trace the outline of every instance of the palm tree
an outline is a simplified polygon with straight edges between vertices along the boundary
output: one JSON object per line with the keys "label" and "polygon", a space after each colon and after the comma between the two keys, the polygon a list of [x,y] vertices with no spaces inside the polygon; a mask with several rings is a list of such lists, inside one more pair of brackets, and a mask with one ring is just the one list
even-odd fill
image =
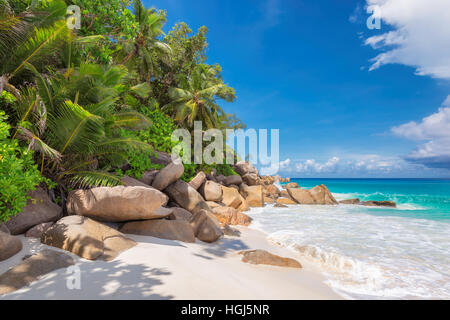
{"label": "palm tree", "polygon": [[120,54],[123,58],[120,64],[129,66],[129,70],[136,69],[140,75],[141,81],[145,81],[149,82],[154,75],[156,55],[164,56],[169,54],[171,50],[169,46],[157,38],[163,34],[162,28],[166,20],[165,15],[161,12],[159,12],[152,8],[147,10],[140,0],[134,1],[134,9],[139,28],[137,35],[131,39],[119,40],[122,44],[122,49]]}
{"label": "palm tree", "polygon": [[66,6],[64,1],[58,0],[50,1],[45,8],[37,7],[38,2],[34,2],[28,10],[16,15],[11,8],[8,0],[0,0],[0,61],[2,61],[0,68],[0,92],[6,89],[17,96],[19,92],[11,82],[14,78],[19,76],[25,69],[25,65],[41,63],[51,58],[63,44],[67,42],[70,32],[66,25],[64,18],[66,11]]}
{"label": "palm tree", "polygon": [[123,89],[127,73],[124,66],[104,66],[93,64],[83,64],[74,69],[69,77],[59,74],[46,78],[38,74],[38,85],[21,91],[20,97],[12,107],[17,129],[15,135],[23,140],[27,141],[29,145],[41,158],[41,172],[46,168],[46,173],[59,182],[66,181],[73,185],[81,186],[114,185],[121,184],[121,179],[109,169],[123,165],[127,159],[127,148],[150,149],[149,144],[130,138],[125,138],[120,135],[119,129],[140,129],[149,125],[149,121],[139,113],[127,110],[117,110],[117,102]]}
{"label": "palm tree", "polygon": [[[5,0],[0,0],[0,10],[1,14],[0,27],[1,89],[5,88],[15,94],[16,102],[7,105],[9,118],[15,126],[13,136],[27,142],[29,149],[33,149],[39,160],[41,171],[55,180],[81,186],[106,185],[116,185],[121,183],[120,178],[110,170],[121,165],[127,160],[127,148],[150,149],[148,144],[121,136],[120,130],[124,128],[134,130],[149,126],[149,121],[142,115],[132,110],[122,103],[124,95],[145,96],[149,90],[148,85],[138,84],[134,86],[129,85],[128,70],[123,66],[105,66],[92,63],[81,62],[80,45],[89,45],[96,37],[78,37],[67,28],[64,17],[66,10],[64,2],[57,0],[48,2],[49,6],[45,9],[33,7],[24,13],[15,15]],[[24,76],[29,84],[24,88],[16,88],[10,81],[24,80]],[[51,57],[54,66],[45,68],[44,64]]]}
{"label": "palm tree", "polygon": [[190,76],[180,80],[181,88],[175,88],[173,87],[169,89],[169,95],[172,101],[163,107],[164,111],[173,115],[175,119],[178,123],[192,129],[194,121],[201,121],[208,128],[221,128],[221,117],[225,113],[217,103],[218,98],[229,102],[235,101],[235,90],[225,85],[220,77],[220,70],[218,67],[214,68],[204,64],[196,66]]}

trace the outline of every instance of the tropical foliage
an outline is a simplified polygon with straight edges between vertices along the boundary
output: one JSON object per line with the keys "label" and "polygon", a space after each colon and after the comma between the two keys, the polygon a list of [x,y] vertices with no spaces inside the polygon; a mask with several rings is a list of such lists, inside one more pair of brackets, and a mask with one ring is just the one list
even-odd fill
{"label": "tropical foliage", "polygon": [[[70,188],[120,184],[123,173],[139,177],[144,171],[159,167],[149,161],[155,151],[171,152],[172,147],[171,134],[177,127],[192,129],[194,121],[201,121],[205,128],[240,128],[245,127],[237,117],[224,111],[223,102],[232,102],[237,98],[234,89],[226,85],[222,79],[220,65],[207,65],[207,27],[201,27],[196,34],[184,23],[177,24],[166,35],[163,31],[166,21],[166,12],[145,7],[140,0],[65,0],[0,0],[0,108],[8,117],[2,116],[2,152],[8,152],[8,166],[12,166],[11,161],[16,163],[17,172],[8,178],[15,180],[2,183],[10,185],[9,195],[1,195],[15,200],[3,203],[0,212],[2,216],[14,214],[24,203],[26,192],[47,178],[55,182],[61,199]],[[227,165],[218,164],[214,166],[187,165],[183,179],[188,180],[199,170],[212,171],[228,174],[233,170]],[[70,4],[81,7],[81,29],[67,28],[67,8]]]}
{"label": "tropical foliage", "polygon": [[14,139],[9,139],[10,126],[5,122],[6,118],[4,112],[0,111],[0,185],[2,186],[0,189],[0,223],[19,213],[27,201],[27,192],[31,190],[43,180],[43,179],[34,163],[32,151],[18,145],[18,141]]}

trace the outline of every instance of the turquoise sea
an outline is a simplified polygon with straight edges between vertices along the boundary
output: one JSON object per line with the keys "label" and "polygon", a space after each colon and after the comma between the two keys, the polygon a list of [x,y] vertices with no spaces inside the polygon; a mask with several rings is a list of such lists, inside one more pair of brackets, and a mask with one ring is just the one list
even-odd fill
{"label": "turquoise sea", "polygon": [[303,187],[307,189],[311,188],[319,184],[324,184],[328,187],[338,200],[354,198],[358,198],[362,201],[369,200],[388,200],[395,201],[398,205],[398,209],[382,209],[378,208],[362,210],[365,212],[376,215],[388,215],[401,216],[409,218],[413,218],[437,220],[448,220],[450,223],[450,179],[443,180],[441,179],[292,179],[291,182],[296,182]]}
{"label": "turquoise sea", "polygon": [[305,260],[317,265],[324,273],[327,283],[339,293],[348,298],[391,299],[450,299],[450,180],[428,179],[290,179],[307,189],[324,183],[338,200],[357,198],[361,200],[391,200],[397,202],[397,208],[383,208],[354,205],[322,206],[293,205],[288,208],[276,208],[269,206],[262,208],[254,208],[249,212],[254,220],[253,226],[269,234],[269,238],[299,252]]}

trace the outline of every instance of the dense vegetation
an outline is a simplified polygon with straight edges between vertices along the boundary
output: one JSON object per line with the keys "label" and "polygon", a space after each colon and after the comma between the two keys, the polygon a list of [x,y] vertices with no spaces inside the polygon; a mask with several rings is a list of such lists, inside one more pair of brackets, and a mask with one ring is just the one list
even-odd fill
{"label": "dense vegetation", "polygon": [[[144,7],[140,0],[65,0],[0,0],[0,181],[2,185],[0,192],[0,220],[6,221],[9,216],[15,215],[26,202],[26,193],[45,181],[54,188],[58,198],[63,199],[70,189],[104,185],[111,186],[120,184],[123,173],[139,177],[145,171],[159,166],[151,163],[150,158],[154,151],[170,152],[173,144],[170,138],[172,131],[177,128],[193,129],[193,121],[201,121],[204,128],[240,128],[244,126],[234,115],[228,114],[220,107],[218,100],[232,102],[236,98],[234,89],[226,85],[221,76],[221,66],[207,64],[207,27],[201,27],[196,34],[184,23],[177,24],[165,35],[162,30],[166,20],[166,12]],[[213,170],[226,175],[233,174],[232,168],[225,164],[209,165],[186,164],[183,179],[189,181],[199,169],[209,173]],[[78,5],[81,9],[81,29],[69,29],[66,22],[68,5]]]}

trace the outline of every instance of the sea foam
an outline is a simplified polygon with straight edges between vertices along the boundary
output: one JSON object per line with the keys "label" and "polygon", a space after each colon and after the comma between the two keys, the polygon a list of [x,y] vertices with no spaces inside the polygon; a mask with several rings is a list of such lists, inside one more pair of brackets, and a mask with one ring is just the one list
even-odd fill
{"label": "sea foam", "polygon": [[329,206],[320,206],[294,205],[287,208],[276,208],[270,205],[263,208],[252,208],[248,214],[255,220],[252,226],[268,233],[270,239],[299,252],[304,258],[318,266],[327,278],[327,283],[338,292],[349,298],[395,299],[414,298],[423,298],[428,299],[439,298],[450,299],[450,223],[446,222],[421,219],[414,219],[380,214],[379,209],[377,215],[368,214],[365,208],[351,205]]}

